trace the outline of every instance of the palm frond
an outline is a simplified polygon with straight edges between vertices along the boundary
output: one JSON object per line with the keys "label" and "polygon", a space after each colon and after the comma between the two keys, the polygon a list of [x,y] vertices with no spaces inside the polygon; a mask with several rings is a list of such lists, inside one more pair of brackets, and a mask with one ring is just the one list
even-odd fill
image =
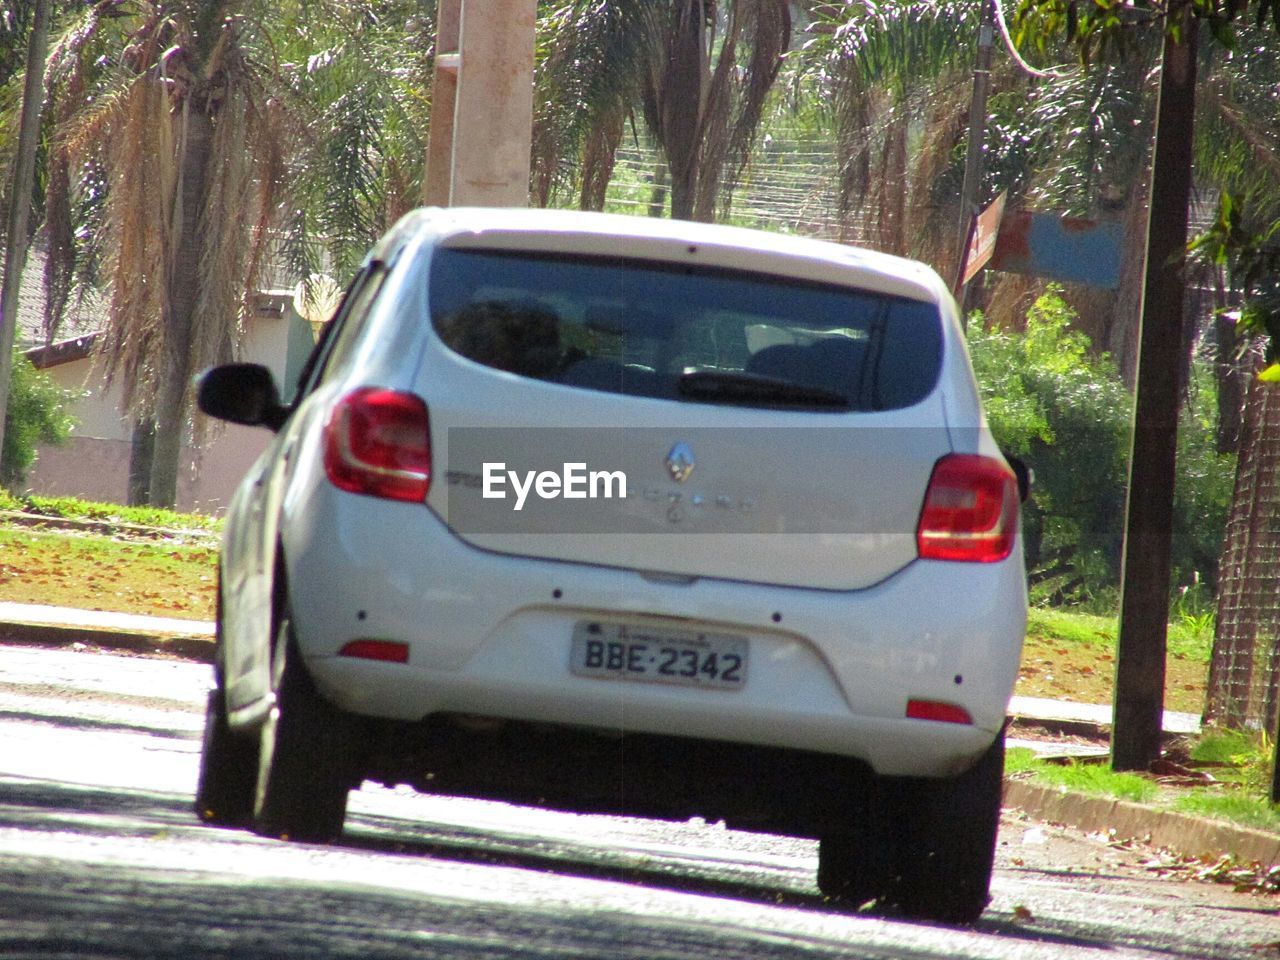
{"label": "palm frond", "polygon": [[585,143],[601,129],[611,128],[616,116],[629,112],[657,42],[667,1],[629,0],[618,2],[591,0],[569,3],[544,16],[537,25],[540,48],[536,60],[531,189],[535,204],[545,207],[559,192],[572,189],[579,172],[579,162]]}

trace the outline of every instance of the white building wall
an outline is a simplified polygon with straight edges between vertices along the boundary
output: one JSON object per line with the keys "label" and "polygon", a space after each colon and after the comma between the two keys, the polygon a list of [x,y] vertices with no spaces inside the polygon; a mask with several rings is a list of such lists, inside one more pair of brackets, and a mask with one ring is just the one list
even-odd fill
{"label": "white building wall", "polygon": [[[79,422],[66,445],[41,447],[25,486],[25,491],[50,496],[71,496],[114,504],[127,501],[131,432],[131,421],[122,411],[120,384],[108,385],[92,358],[86,357],[53,364],[43,369],[61,386],[84,394],[71,411]],[[237,484],[272,438],[268,430],[223,424],[196,414],[203,420],[204,438],[199,448],[187,445],[179,478],[177,509],[216,514],[224,509]],[[286,395],[310,344],[310,329],[292,308],[291,294],[263,294],[249,325],[241,351],[242,359],[269,366]]]}

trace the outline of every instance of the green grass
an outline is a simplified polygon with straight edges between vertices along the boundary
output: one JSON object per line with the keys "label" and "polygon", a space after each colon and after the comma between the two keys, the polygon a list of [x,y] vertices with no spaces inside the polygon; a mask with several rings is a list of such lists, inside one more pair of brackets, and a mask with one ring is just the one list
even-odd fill
{"label": "green grass", "polygon": [[[1115,656],[1117,651],[1117,618],[1073,608],[1032,607],[1028,612],[1028,625],[1017,691],[1023,696],[1057,698],[1089,703],[1110,703],[1114,695]],[[1211,623],[1193,626],[1171,616],[1166,669],[1165,709],[1198,714],[1203,710],[1213,632]]]}
{"label": "green grass", "polygon": [[1243,766],[1261,762],[1265,763],[1268,750],[1265,738],[1240,730],[1214,730],[1206,733],[1197,740],[1189,752],[1193,760],[1209,763],[1227,764],[1235,766]]}
{"label": "green grass", "polygon": [[[1079,612],[1065,608],[1031,607],[1028,612],[1028,633],[1038,633],[1050,639],[1069,644],[1114,649],[1118,636],[1118,617]],[[1176,605],[1171,612],[1167,635],[1168,653],[1207,664],[1211,655],[1214,630],[1214,620],[1211,612],[1192,612],[1179,610]]]}
{"label": "green grass", "polygon": [[8,527],[0,529],[0,600],[176,617],[211,619],[214,611],[218,552],[212,544],[194,545],[184,536],[156,542]]}
{"label": "green grass", "polygon": [[1009,748],[1006,752],[1004,772],[1006,776],[1024,773],[1033,773],[1039,768],[1036,752],[1028,748],[1018,748]]}
{"label": "green grass", "polygon": [[221,528],[222,521],[208,515],[184,513],[149,507],[136,507],[88,501],[67,497],[49,497],[34,495],[16,496],[0,488],[0,510],[23,512],[58,518],[97,520],[181,530],[197,530],[216,531]]}
{"label": "green grass", "polygon": [[1029,748],[1012,748],[1006,753],[1005,776],[1031,777],[1033,782],[1081,793],[1113,797],[1280,834],[1280,807],[1268,803],[1271,754],[1266,738],[1239,731],[1212,731],[1199,738],[1189,751],[1191,761],[1219,766],[1208,767],[1216,781],[1198,785],[1162,783],[1137,774],[1112,772],[1105,763],[1061,763],[1043,761]]}
{"label": "green grass", "polygon": [[1173,806],[1175,810],[1198,816],[1231,821],[1243,826],[1280,833],[1280,809],[1269,804],[1264,798],[1246,795],[1238,792],[1228,793],[1212,793],[1195,789],[1175,798]]}
{"label": "green grass", "polygon": [[1137,774],[1113,772],[1105,763],[1085,763],[1072,761],[1066,764],[1042,764],[1036,772],[1036,781],[1074,792],[1103,796],[1107,796],[1139,803],[1149,803],[1156,799],[1160,790],[1155,783]]}
{"label": "green grass", "polygon": [[1076,792],[1106,796],[1142,803],[1152,802],[1160,792],[1158,786],[1152,781],[1134,773],[1116,773],[1103,763],[1089,763],[1072,761],[1065,764],[1048,762],[1037,757],[1034,751],[1027,748],[1013,748],[1006,752],[1005,775],[1030,774],[1035,782]]}
{"label": "green grass", "polygon": [[1114,647],[1117,634],[1117,621],[1115,617],[1102,616],[1059,608],[1033,607],[1028,610],[1028,633],[1038,633],[1048,638],[1075,645],[1097,646],[1109,649]]}

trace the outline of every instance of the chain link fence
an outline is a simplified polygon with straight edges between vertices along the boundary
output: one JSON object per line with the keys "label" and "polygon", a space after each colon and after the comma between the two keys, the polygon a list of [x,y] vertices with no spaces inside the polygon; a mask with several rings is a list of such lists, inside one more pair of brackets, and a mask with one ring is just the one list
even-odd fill
{"label": "chain link fence", "polygon": [[1253,377],[1247,387],[1237,477],[1219,574],[1219,603],[1205,714],[1206,722],[1227,726],[1270,731],[1275,729],[1280,671],[1280,390]]}
{"label": "chain link fence", "polygon": [[[767,134],[733,192],[732,204],[727,223],[818,238],[858,243],[866,241],[864,225],[860,218],[845,219],[840,216],[838,197],[838,164],[830,138],[820,134],[782,129]],[[618,151],[616,165],[606,193],[606,211],[667,217],[669,208],[669,183],[660,150],[645,138],[636,137]]]}

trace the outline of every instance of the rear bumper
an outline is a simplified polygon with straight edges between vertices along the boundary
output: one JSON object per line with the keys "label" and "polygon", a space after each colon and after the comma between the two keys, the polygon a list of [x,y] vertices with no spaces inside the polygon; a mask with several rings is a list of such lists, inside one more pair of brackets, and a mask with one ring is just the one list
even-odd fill
{"label": "rear bumper", "polygon": [[[435,714],[453,713],[812,751],[860,759],[880,774],[934,776],[959,773],[986,748],[1003,722],[1016,675],[1025,625],[1025,583],[1019,550],[1004,563],[985,565],[916,561],[875,587],[847,593],[709,580],[676,584],[617,569],[484,553],[458,540],[423,507],[379,503],[369,512],[328,504],[296,513],[285,529],[290,595],[302,653],[323,693],[343,708],[368,716],[413,722]],[[570,640],[576,620],[600,618],[684,630],[692,628],[736,633],[750,640],[749,678],[743,689],[726,691],[579,677],[568,672]],[[409,646],[408,664],[379,663],[336,656],[346,642],[365,638],[403,642]],[[906,701],[914,698],[957,704],[974,718],[971,726],[905,718]],[[324,527],[305,523],[307,514],[335,521]],[[315,497],[348,497],[321,487]]]}

